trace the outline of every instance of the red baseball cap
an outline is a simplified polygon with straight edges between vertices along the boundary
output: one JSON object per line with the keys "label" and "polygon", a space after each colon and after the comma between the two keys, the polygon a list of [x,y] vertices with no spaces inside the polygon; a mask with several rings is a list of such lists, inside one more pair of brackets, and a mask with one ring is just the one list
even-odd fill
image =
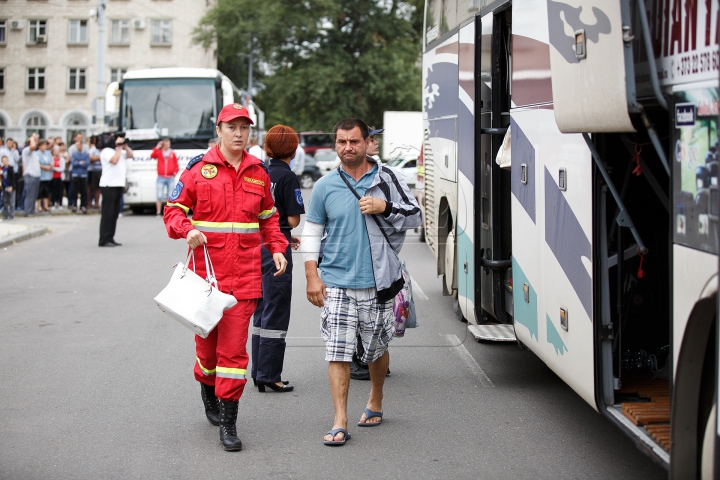
{"label": "red baseball cap", "polygon": [[252,126],[254,123],[250,116],[249,111],[245,107],[238,103],[232,103],[224,106],[218,116],[217,122],[218,126],[220,122],[227,122],[233,120],[237,118],[244,118],[248,120]]}

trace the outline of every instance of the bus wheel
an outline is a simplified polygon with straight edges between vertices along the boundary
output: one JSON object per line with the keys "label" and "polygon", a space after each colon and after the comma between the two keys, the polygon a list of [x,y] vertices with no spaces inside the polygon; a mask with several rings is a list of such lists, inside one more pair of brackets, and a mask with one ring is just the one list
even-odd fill
{"label": "bus wheel", "polygon": [[310,174],[304,173],[300,176],[299,181],[301,188],[305,189],[309,189],[313,187],[314,183],[313,177]]}
{"label": "bus wheel", "polygon": [[455,263],[455,239],[454,232],[450,232],[446,240],[444,264],[445,269],[443,285],[443,295],[448,296],[453,294],[453,287]]}
{"label": "bus wheel", "polygon": [[701,456],[701,480],[709,480],[714,478],[714,466],[715,444],[715,429],[717,413],[717,406],[714,405],[708,418],[705,428]]}
{"label": "bus wheel", "polygon": [[144,211],[143,207],[139,206],[131,206],[130,208],[133,214],[137,215],[141,215],[143,212]]}
{"label": "bus wheel", "polygon": [[456,291],[453,295],[454,299],[453,300],[453,310],[457,318],[462,322],[463,322],[467,323],[467,319],[464,316],[462,310],[460,306],[458,296]]}

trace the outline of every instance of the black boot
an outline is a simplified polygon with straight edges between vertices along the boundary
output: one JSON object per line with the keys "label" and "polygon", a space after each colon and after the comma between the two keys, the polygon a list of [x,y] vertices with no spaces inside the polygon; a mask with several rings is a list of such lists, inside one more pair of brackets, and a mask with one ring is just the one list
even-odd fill
{"label": "black boot", "polygon": [[201,395],[205,409],[205,412],[208,420],[213,426],[218,426],[220,421],[220,415],[218,401],[215,395],[215,387],[200,383],[201,387]]}
{"label": "black boot", "polygon": [[221,443],[226,451],[238,451],[242,450],[242,443],[237,434],[236,423],[238,411],[238,402],[219,400],[220,416],[220,426],[219,431]]}

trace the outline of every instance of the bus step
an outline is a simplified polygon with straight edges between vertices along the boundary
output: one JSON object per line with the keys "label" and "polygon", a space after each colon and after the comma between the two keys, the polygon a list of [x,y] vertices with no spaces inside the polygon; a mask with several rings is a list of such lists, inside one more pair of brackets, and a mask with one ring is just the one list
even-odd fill
{"label": "bus step", "polygon": [[645,429],[650,436],[663,447],[663,449],[669,452],[670,448],[670,423],[662,423],[660,424],[653,424],[645,426]]}
{"label": "bus step", "polygon": [[513,325],[509,324],[497,324],[495,325],[469,325],[468,329],[477,341],[513,342],[516,342],[516,338]]}

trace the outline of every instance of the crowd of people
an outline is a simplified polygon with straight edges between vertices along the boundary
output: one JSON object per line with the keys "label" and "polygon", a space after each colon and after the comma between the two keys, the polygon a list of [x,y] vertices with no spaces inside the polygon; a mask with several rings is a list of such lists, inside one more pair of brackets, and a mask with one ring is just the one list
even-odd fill
{"label": "crowd of people", "polygon": [[2,166],[2,201],[1,206],[4,220],[12,220],[17,210],[23,211],[24,216],[29,217],[42,214],[49,214],[60,209],[67,208],[75,212],[87,213],[88,209],[100,209],[100,180],[102,173],[100,152],[93,142],[93,136],[85,141],[83,133],[77,133],[72,144],[68,147],[61,137],[40,138],[37,133],[32,133],[24,144],[18,144],[13,138],[0,139],[0,159]]}

